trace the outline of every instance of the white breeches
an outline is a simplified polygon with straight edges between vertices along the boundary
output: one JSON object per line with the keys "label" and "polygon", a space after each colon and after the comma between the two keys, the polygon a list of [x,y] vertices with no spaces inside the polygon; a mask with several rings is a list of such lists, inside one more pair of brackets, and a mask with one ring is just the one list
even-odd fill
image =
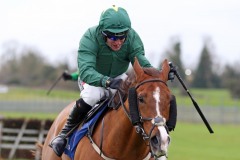
{"label": "white breeches", "polygon": [[[92,86],[86,83],[85,83],[79,79],[78,82],[78,83],[80,90],[80,97],[88,104],[93,107],[99,100],[106,98],[113,94],[115,94],[116,90],[117,89],[113,89],[101,87]],[[124,74],[118,76],[115,78],[120,78],[124,81],[127,77],[127,76],[124,72]]]}

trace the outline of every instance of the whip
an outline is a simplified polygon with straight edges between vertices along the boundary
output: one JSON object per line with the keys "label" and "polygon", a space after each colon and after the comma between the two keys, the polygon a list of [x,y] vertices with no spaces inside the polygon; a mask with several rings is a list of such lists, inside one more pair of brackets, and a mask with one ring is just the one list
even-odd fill
{"label": "whip", "polygon": [[170,71],[171,72],[173,72],[175,74],[179,81],[182,85],[183,87],[186,91],[193,103],[197,111],[205,124],[208,130],[211,134],[214,133],[214,132],[209,124],[201,110],[196,101],[195,101],[187,88],[182,79],[178,73],[175,66],[172,66],[174,65],[170,62],[169,61]]}
{"label": "whip", "polygon": [[51,91],[61,79],[62,78],[64,73],[67,73],[67,71],[64,71],[63,74],[60,75],[53,84],[50,88],[47,93],[48,96]]}

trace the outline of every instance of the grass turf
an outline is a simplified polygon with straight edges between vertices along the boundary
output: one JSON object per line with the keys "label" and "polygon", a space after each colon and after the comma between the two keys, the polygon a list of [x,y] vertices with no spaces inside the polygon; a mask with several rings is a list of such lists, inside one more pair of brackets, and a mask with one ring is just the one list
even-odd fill
{"label": "grass turf", "polygon": [[215,133],[211,135],[203,124],[178,123],[175,131],[171,133],[172,142],[171,142],[169,150],[169,160],[240,160],[240,154],[239,149],[240,139],[239,137],[240,133],[240,125],[215,125],[217,124],[212,125],[213,129]]}

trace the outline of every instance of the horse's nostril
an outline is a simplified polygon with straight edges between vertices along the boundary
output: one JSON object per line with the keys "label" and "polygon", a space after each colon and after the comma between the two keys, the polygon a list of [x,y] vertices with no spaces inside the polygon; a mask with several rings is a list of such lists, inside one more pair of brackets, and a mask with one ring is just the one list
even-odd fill
{"label": "horse's nostril", "polygon": [[168,144],[170,144],[171,140],[171,139],[168,135]]}
{"label": "horse's nostril", "polygon": [[156,136],[155,136],[151,138],[151,142],[154,144],[158,144],[158,140]]}

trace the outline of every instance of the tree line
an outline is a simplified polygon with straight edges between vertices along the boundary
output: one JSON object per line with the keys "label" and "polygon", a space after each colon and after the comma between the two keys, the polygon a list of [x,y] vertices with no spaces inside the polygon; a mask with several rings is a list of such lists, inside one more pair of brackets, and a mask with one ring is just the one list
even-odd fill
{"label": "tree line", "polygon": [[240,88],[238,80],[240,77],[240,71],[236,68],[237,64],[227,64],[224,66],[222,66],[215,61],[214,60],[214,54],[212,42],[209,38],[204,40],[204,43],[196,69],[192,71],[191,75],[186,76],[185,71],[186,69],[181,58],[181,42],[178,40],[173,40],[173,41],[169,49],[166,51],[165,56],[171,61],[178,67],[178,71],[183,80],[188,82],[188,85],[194,88],[224,88],[228,89],[231,94],[232,98],[240,98]]}
{"label": "tree line", "polygon": [[[71,70],[69,64],[65,62],[54,64],[49,63],[44,57],[42,57],[40,52],[33,48],[29,47],[19,47],[10,43],[6,45],[1,57],[0,72],[0,84],[13,85],[32,87],[39,87],[46,88],[50,87],[57,78],[67,69],[70,73],[77,70]],[[182,79],[187,82],[187,86],[195,88],[227,88],[230,92],[233,98],[240,98],[240,87],[238,84],[238,80],[240,77],[240,71],[237,69],[235,64],[228,64],[222,67],[214,61],[213,50],[211,47],[211,42],[208,38],[204,43],[196,69],[192,71],[190,75],[185,74],[186,69],[182,60],[181,42],[179,40],[175,40],[171,43],[169,48],[164,52],[164,56],[170,60],[173,64],[177,66],[177,69]],[[60,83],[57,87],[64,89],[69,89],[78,90],[77,83],[60,81]],[[178,87],[179,83],[172,83],[171,85],[174,87]],[[159,67],[161,66],[159,63]],[[221,70],[218,68],[222,68]]]}
{"label": "tree line", "polygon": [[[30,47],[23,47],[18,45],[13,42],[11,42],[6,45],[4,49],[1,57],[0,72],[0,84],[12,85],[16,86],[31,87],[45,88],[46,90],[51,87],[54,82],[62,75],[65,70],[71,72],[70,68],[67,62],[57,62],[56,64],[52,64],[45,59],[39,51],[34,48]],[[62,79],[56,87],[60,89],[79,90],[77,84],[73,82],[69,81],[66,83]]]}

